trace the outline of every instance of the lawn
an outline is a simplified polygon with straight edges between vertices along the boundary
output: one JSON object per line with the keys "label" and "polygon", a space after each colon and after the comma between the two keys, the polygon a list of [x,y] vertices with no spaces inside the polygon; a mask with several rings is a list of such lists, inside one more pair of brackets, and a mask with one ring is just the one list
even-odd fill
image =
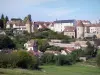
{"label": "lawn", "polygon": [[96,67],[84,65],[76,64],[77,65],[69,66],[57,66],[51,65],[45,66],[41,66],[41,68],[44,68],[40,71],[29,70],[21,69],[2,69],[1,67],[0,71],[0,75],[100,75],[100,69]]}

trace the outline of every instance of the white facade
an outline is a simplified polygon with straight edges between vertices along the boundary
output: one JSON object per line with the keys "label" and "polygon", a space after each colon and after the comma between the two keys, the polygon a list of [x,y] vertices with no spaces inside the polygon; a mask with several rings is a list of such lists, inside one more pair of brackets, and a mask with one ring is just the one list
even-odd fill
{"label": "white facade", "polygon": [[65,26],[74,26],[74,24],[72,23],[54,23],[54,31],[59,32],[63,32],[65,28]]}
{"label": "white facade", "polygon": [[27,50],[28,51],[33,50],[33,47],[29,45],[32,45],[28,43],[25,43],[24,46]]}
{"label": "white facade", "polygon": [[65,50],[61,50],[61,55],[67,55],[67,54]]}
{"label": "white facade", "polygon": [[95,27],[90,27],[90,33],[96,33],[97,32],[97,28]]}
{"label": "white facade", "polygon": [[[26,26],[24,25],[18,25],[14,24],[13,23],[12,28],[19,30],[23,30],[22,31],[26,30]],[[8,24],[6,26],[7,29],[11,28],[11,26],[12,25]]]}
{"label": "white facade", "polygon": [[7,24],[6,27],[8,30],[10,28],[10,24]]}
{"label": "white facade", "polygon": [[64,32],[64,35],[70,36],[71,38],[74,37],[75,39],[75,32]]}

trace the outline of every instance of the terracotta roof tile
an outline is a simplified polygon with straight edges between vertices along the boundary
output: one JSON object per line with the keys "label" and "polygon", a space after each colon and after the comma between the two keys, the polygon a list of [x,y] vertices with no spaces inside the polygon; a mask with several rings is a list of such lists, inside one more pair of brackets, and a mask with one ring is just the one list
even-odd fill
{"label": "terracotta roof tile", "polygon": [[84,26],[81,20],[79,20],[76,22],[77,26],[83,27]]}
{"label": "terracotta roof tile", "polygon": [[73,26],[65,26],[65,27],[64,31],[67,32],[75,32],[75,27]]}

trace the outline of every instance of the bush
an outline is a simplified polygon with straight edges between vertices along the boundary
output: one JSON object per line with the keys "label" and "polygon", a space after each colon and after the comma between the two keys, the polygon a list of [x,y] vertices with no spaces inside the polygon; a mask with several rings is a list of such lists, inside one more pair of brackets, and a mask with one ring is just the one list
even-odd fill
{"label": "bush", "polygon": [[44,64],[54,64],[55,60],[54,59],[54,54],[49,53],[45,53],[41,58],[41,63]]}
{"label": "bush", "polygon": [[72,59],[71,55],[60,55],[56,56],[55,62],[56,60],[56,65],[62,65],[60,66],[65,65],[72,65],[73,60]]}
{"label": "bush", "polygon": [[100,66],[100,53],[98,53],[97,57],[96,62],[99,68]]}
{"label": "bush", "polygon": [[0,53],[0,67],[3,68],[13,68],[17,67],[16,63],[18,62],[18,58],[17,55],[12,54],[8,54]]}
{"label": "bush", "polygon": [[0,67],[3,68],[16,68],[16,67],[20,68],[33,69],[38,68],[37,59],[36,57],[31,55],[27,52],[23,51],[17,51],[19,52],[14,52],[9,54],[5,54],[1,53],[0,56]]}
{"label": "bush", "polygon": [[41,64],[49,64],[62,65],[60,66],[65,65],[72,65],[73,63],[73,59],[71,55],[61,55],[55,56],[54,54],[50,53],[45,53],[41,58]]}

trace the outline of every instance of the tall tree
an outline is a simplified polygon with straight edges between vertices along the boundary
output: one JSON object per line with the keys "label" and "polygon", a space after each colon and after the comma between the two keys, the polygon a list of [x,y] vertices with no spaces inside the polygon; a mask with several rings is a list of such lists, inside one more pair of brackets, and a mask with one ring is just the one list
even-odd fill
{"label": "tall tree", "polygon": [[2,13],[1,18],[3,21],[4,19],[4,15]]}
{"label": "tall tree", "polygon": [[24,23],[26,23],[28,17],[25,17],[24,19]]}
{"label": "tall tree", "polygon": [[7,15],[3,21],[4,23],[4,28],[6,28],[6,24],[8,20],[9,21],[8,17]]}
{"label": "tall tree", "polygon": [[28,17],[29,21],[32,21],[31,16],[29,13]]}
{"label": "tall tree", "polygon": [[5,18],[6,22],[10,20],[9,19],[7,15]]}
{"label": "tall tree", "polygon": [[4,28],[3,21],[4,20],[0,19],[0,28],[3,29]]}

